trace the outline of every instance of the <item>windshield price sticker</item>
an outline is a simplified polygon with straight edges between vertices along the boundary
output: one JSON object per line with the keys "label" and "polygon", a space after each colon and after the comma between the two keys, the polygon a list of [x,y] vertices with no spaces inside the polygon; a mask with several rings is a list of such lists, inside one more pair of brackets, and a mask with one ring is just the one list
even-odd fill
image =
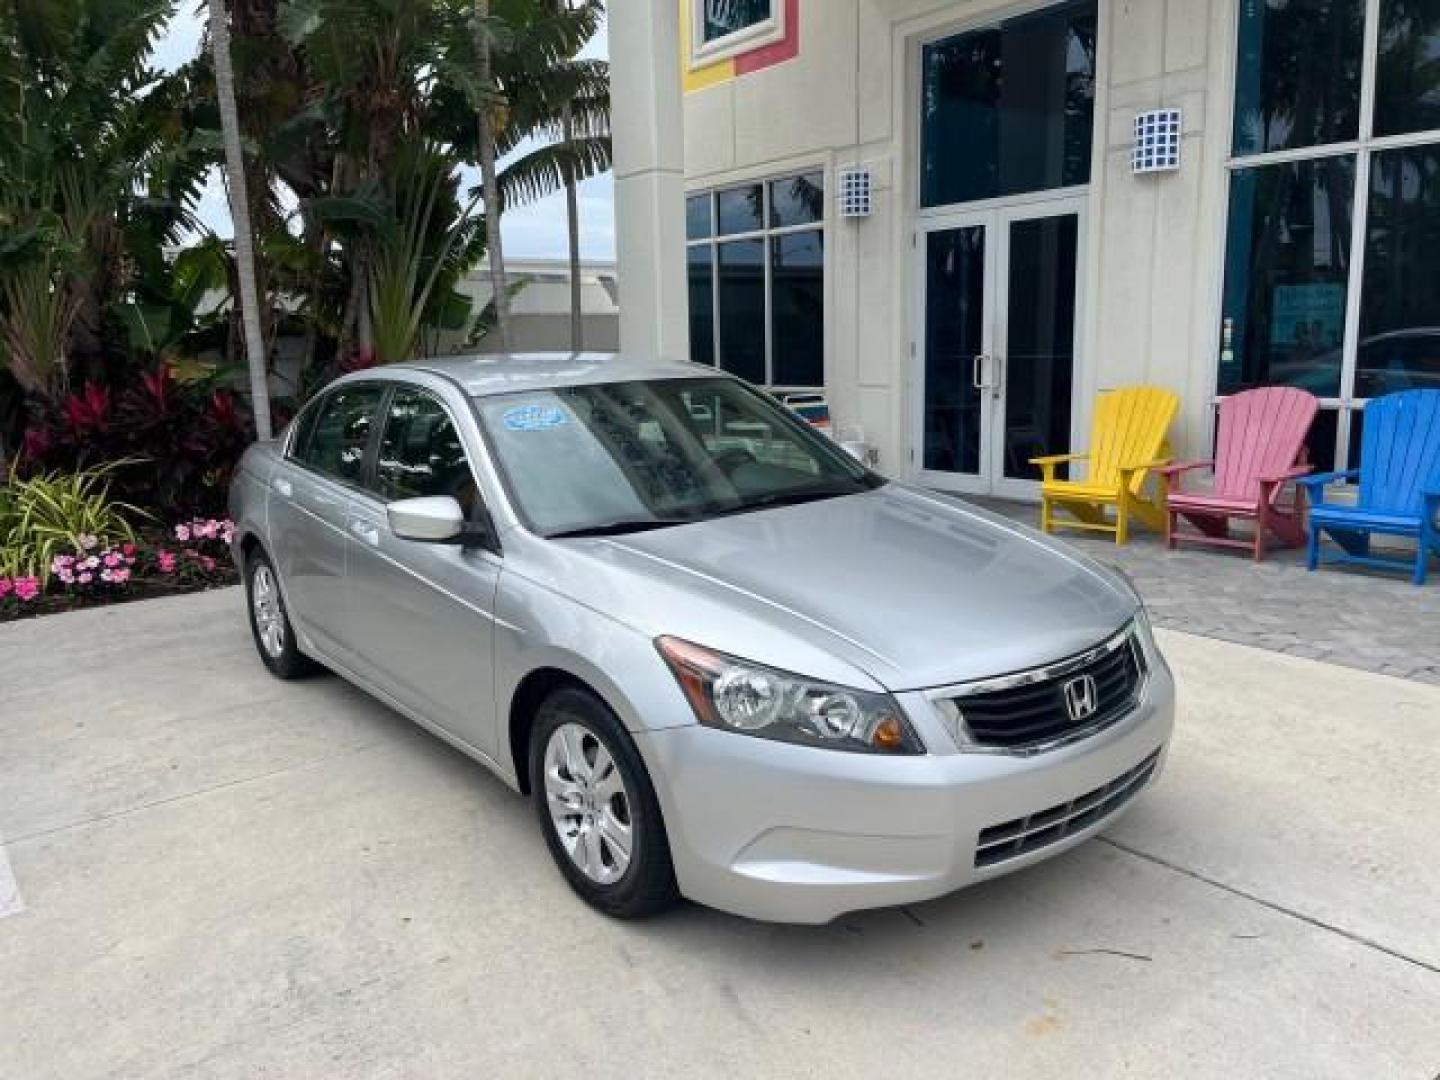
{"label": "windshield price sticker", "polygon": [[503,412],[503,423],[507,430],[521,432],[545,431],[567,425],[569,421],[564,411],[556,406],[517,406]]}

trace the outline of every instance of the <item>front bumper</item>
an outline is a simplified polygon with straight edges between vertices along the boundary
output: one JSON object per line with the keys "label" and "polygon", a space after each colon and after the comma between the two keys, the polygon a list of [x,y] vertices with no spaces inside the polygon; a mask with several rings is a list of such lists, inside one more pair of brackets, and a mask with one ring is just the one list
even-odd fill
{"label": "front bumper", "polygon": [[[983,831],[1084,801],[1130,774],[1136,776],[1133,794],[1153,783],[1163,767],[1175,711],[1174,682],[1167,668],[1156,658],[1138,707],[1126,718],[1084,741],[1033,757],[964,753],[953,747],[913,758],[891,758],[800,747],[694,726],[639,733],[636,738],[660,798],[680,890],[694,901],[747,917],[778,922],[825,923],[848,911],[918,902],[1031,865],[1062,852],[1095,835],[1133,804],[1133,797],[1105,800],[1101,811],[1052,842],[993,861],[977,856]],[[932,710],[923,693],[898,696],[912,719]],[[931,715],[919,725],[933,749],[938,726]],[[1153,756],[1153,768],[1136,773]]]}

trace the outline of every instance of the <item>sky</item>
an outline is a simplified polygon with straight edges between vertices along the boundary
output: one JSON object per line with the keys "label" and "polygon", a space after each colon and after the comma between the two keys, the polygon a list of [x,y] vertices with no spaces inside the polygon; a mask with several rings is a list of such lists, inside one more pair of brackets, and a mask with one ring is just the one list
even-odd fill
{"label": "sky", "polygon": [[[506,211],[502,225],[506,259],[567,258],[565,200],[562,192],[533,204]],[[581,257],[588,260],[614,260],[615,250],[612,177],[608,174],[583,183],[578,192]],[[200,46],[204,22],[203,7],[197,9],[184,0],[166,35],[156,45],[155,64],[170,71],[194,57]],[[211,176],[197,211],[200,218],[221,237],[231,237],[233,230],[224,189],[217,171]],[[581,54],[588,57],[608,58],[607,34],[603,29]]]}

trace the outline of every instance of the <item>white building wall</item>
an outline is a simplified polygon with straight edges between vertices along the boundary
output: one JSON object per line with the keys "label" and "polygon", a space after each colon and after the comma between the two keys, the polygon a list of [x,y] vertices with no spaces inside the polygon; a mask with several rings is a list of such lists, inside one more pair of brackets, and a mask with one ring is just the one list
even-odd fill
{"label": "white building wall", "polygon": [[[1046,5],[995,0],[801,0],[800,46],[797,58],[685,96],[685,172],[691,191],[822,165],[827,172],[827,385],[837,425],[858,424],[881,455],[881,467],[895,476],[909,473],[918,360],[911,359],[919,284],[911,246],[918,185],[918,42]],[[1084,444],[1095,391],[1141,379],[1179,391],[1185,406],[1177,432],[1177,451],[1200,453],[1208,446],[1225,207],[1234,0],[1101,0],[1094,160],[1089,199],[1076,394],[1079,399],[1077,442]],[[1131,125],[1136,111],[1163,105],[1185,109],[1183,161],[1179,174],[1134,178],[1129,167]],[[874,216],[858,222],[837,219],[832,191],[836,167],[857,163],[869,165],[875,176]]]}

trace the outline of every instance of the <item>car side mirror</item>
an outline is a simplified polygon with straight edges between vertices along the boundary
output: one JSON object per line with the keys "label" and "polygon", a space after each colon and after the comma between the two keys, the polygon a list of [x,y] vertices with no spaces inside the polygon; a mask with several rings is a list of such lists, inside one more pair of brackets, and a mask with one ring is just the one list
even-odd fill
{"label": "car side mirror", "polygon": [[388,524],[395,536],[406,540],[437,543],[455,542],[461,538],[466,528],[464,512],[458,501],[450,495],[404,499],[389,503],[386,507]]}

